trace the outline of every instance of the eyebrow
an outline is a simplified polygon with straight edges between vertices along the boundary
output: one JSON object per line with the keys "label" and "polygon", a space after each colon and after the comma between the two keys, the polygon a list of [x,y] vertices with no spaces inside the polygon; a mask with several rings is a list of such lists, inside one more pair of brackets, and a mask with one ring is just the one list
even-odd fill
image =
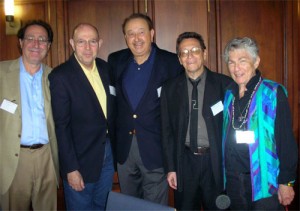
{"label": "eyebrow", "polygon": [[137,30],[133,29],[131,29],[127,30],[127,32],[133,31],[144,30],[146,29],[144,28],[139,28]]}

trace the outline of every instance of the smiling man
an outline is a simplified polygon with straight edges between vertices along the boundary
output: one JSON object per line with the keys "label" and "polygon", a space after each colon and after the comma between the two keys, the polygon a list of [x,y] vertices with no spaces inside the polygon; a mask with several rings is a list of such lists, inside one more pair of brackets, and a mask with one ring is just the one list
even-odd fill
{"label": "smiling man", "polygon": [[63,180],[66,204],[67,210],[104,210],[108,193],[111,190],[114,171],[111,144],[114,138],[114,108],[115,94],[110,83],[109,72],[109,68],[106,62],[97,57],[102,41],[99,36],[98,30],[93,25],[86,23],[81,23],[75,27],[70,43],[74,51],[69,60],[54,69],[49,76],[52,101],[52,105],[59,150],[59,155],[61,167],[60,169]]}
{"label": "smiling man", "polygon": [[207,51],[202,36],[195,32],[183,32],[177,39],[176,49],[180,63],[184,66],[186,72],[173,79],[168,81],[162,88],[161,102],[163,145],[166,170],[168,173],[167,179],[170,187],[175,190],[175,201],[176,209],[181,210],[201,210],[201,206],[204,210],[217,210],[215,202],[218,195],[222,192],[221,143],[222,113],[224,96],[226,87],[231,81],[229,77],[224,75],[213,72],[204,66],[207,58]]}
{"label": "smiling man", "polygon": [[116,153],[118,165],[117,166],[121,192],[130,195],[163,204],[168,204],[168,186],[166,180],[166,175],[163,168],[161,133],[160,104],[160,93],[162,85],[165,81],[177,75],[182,69],[175,54],[159,49],[153,41],[154,35],[153,23],[148,16],[141,14],[134,14],[125,19],[123,26],[123,31],[126,43],[128,48],[111,54],[108,58],[108,62],[112,66],[114,81],[116,84],[117,106],[117,126]]}
{"label": "smiling man", "polygon": [[0,191],[1,197],[0,210],[34,210],[57,210],[57,186],[59,181],[58,158],[57,145],[51,107],[48,75],[52,69],[41,62],[46,56],[53,40],[53,33],[50,25],[43,21],[34,20],[25,24],[19,31],[17,36],[19,40],[21,55],[19,59],[8,61],[0,62],[0,162]]}

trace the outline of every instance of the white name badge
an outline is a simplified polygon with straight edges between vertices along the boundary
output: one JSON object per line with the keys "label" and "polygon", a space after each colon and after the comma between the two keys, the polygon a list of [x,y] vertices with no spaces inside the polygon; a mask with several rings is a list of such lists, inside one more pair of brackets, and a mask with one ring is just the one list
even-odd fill
{"label": "white name badge", "polygon": [[2,109],[10,113],[14,114],[16,110],[18,105],[17,104],[5,99],[4,99],[0,106],[0,109]]}
{"label": "white name badge", "polygon": [[159,99],[161,95],[161,91],[162,87],[159,87],[157,90],[158,97]]}
{"label": "white name badge", "polygon": [[114,96],[116,96],[116,92],[115,87],[114,87],[110,85],[109,86],[110,94]]}
{"label": "white name badge", "polygon": [[254,131],[243,131],[237,130],[236,133],[236,143],[242,143],[251,144],[255,142],[254,133]]}
{"label": "white name badge", "polygon": [[216,105],[211,106],[211,109],[214,116],[223,111],[224,107],[222,101],[220,101],[215,104]]}

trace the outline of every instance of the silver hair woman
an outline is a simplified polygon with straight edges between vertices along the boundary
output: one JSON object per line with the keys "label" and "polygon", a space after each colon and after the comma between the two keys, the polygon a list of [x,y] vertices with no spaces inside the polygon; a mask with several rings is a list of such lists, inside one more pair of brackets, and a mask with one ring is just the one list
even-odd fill
{"label": "silver hair woman", "polygon": [[258,56],[259,52],[259,49],[256,42],[252,39],[247,37],[242,37],[244,38],[235,38],[233,39],[229,42],[227,44],[224,51],[224,59],[227,64],[229,60],[229,52],[238,49],[243,49],[247,50],[250,55],[253,59],[255,61]]}
{"label": "silver hair woman", "polygon": [[228,88],[226,92],[224,102],[223,125],[223,135],[222,144],[223,148],[224,186],[228,195],[231,199],[231,209],[248,210],[282,210],[284,206],[288,205],[292,202],[295,193],[292,187],[296,177],[297,161],[297,146],[293,134],[291,120],[291,115],[287,99],[286,90],[283,86],[273,81],[263,78],[258,68],[260,61],[258,46],[254,40],[245,36],[244,38],[236,38],[228,42],[225,48],[224,57],[226,63],[230,74],[234,81]]}

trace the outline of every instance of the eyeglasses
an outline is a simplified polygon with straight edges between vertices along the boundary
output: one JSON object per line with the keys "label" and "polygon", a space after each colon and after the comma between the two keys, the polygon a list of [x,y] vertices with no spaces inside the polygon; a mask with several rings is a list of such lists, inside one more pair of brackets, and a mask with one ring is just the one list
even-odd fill
{"label": "eyeglasses", "polygon": [[82,40],[80,39],[76,41],[75,42],[78,47],[84,47],[88,44],[90,45],[88,46],[94,47],[98,46],[98,40],[96,39],[88,40],[88,41],[86,40]]}
{"label": "eyeglasses", "polygon": [[135,36],[141,37],[145,36],[146,32],[147,31],[142,30],[141,31],[135,32],[131,31],[126,33],[126,38],[127,38],[131,39],[137,37]]}
{"label": "eyeglasses", "polygon": [[48,44],[49,42],[50,41],[46,38],[42,37],[38,37],[37,39],[33,36],[28,36],[24,37],[24,39],[25,40],[29,43],[31,44],[35,42],[35,41],[38,42],[39,45],[43,45],[44,46]]}
{"label": "eyeglasses", "polygon": [[200,54],[202,50],[200,47],[193,47],[193,48],[189,50],[187,49],[185,49],[179,52],[179,57],[182,58],[187,58],[189,55],[190,53],[192,56],[196,56],[200,55]]}

